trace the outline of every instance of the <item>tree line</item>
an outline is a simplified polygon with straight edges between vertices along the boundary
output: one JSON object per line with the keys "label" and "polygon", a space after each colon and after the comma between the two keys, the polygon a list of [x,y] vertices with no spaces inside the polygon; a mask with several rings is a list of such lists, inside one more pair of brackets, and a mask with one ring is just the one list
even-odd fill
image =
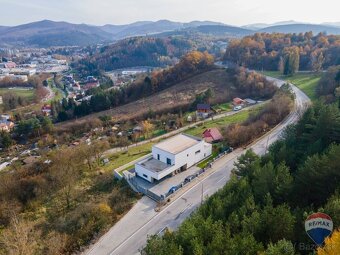
{"label": "tree line", "polygon": [[[317,248],[308,237],[304,229],[304,222],[308,215],[314,212],[321,211],[328,214],[332,217],[335,229],[340,227],[339,181],[340,129],[340,111],[337,105],[327,105],[318,103],[307,111],[296,125],[292,125],[285,131],[282,139],[276,142],[270,147],[267,155],[259,157],[250,150],[240,157],[235,164],[231,180],[219,191],[212,196],[175,231],[168,231],[162,236],[155,236],[149,237],[144,253],[148,255],[184,254],[188,255],[207,254],[261,254],[265,255],[298,254],[312,254]],[[319,249],[319,254],[326,254],[323,250]]]}
{"label": "tree line", "polygon": [[319,97],[323,99],[327,102],[333,102],[337,100],[338,100],[338,104],[340,105],[340,65],[338,66],[333,66],[328,69],[326,73],[324,73],[317,85],[316,91]]}
{"label": "tree line", "polygon": [[231,41],[227,48],[224,59],[252,69],[274,71],[279,70],[284,74],[293,74],[299,70],[304,70],[320,71],[334,65],[340,65],[340,40],[339,36],[322,34],[314,35],[310,32],[297,34],[287,34],[275,33],[271,34],[265,33],[257,33],[251,36],[247,36],[239,40],[235,40]]}

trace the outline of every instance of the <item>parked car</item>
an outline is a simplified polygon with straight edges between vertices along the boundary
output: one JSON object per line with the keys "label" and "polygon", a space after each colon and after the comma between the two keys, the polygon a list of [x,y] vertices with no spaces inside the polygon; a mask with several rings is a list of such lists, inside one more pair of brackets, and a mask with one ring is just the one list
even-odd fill
{"label": "parked car", "polygon": [[193,175],[189,175],[191,176],[187,176],[184,180],[184,183],[192,182],[190,181],[192,180],[197,176]]}
{"label": "parked car", "polygon": [[238,105],[240,106],[235,106],[233,109],[233,111],[238,111],[242,109],[242,106]]}
{"label": "parked car", "polygon": [[169,194],[173,194],[174,192],[178,190],[178,186],[174,186],[170,188],[168,192]]}
{"label": "parked car", "polygon": [[227,147],[225,151],[228,153],[234,152],[233,151],[233,147],[228,147],[228,149]]}

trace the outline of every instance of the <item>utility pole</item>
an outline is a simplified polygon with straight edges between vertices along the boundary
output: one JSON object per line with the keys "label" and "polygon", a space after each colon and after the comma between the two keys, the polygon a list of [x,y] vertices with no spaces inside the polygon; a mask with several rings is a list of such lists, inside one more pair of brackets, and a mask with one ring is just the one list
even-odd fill
{"label": "utility pole", "polygon": [[201,206],[203,203],[203,183],[202,181],[201,192]]}
{"label": "utility pole", "polygon": [[267,153],[268,147],[268,146],[270,135],[268,135],[267,142],[266,141],[266,146],[265,155]]}

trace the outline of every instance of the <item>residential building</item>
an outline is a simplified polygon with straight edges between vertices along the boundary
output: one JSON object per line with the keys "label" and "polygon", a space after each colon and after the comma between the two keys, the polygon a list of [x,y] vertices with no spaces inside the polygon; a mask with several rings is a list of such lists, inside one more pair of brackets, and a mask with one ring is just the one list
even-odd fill
{"label": "residential building", "polygon": [[43,115],[48,116],[52,115],[51,114],[51,110],[52,111],[51,105],[49,105],[45,104],[41,109],[41,110],[43,114]]}
{"label": "residential building", "polygon": [[258,102],[252,99],[246,98],[248,99],[244,99],[245,104],[248,105],[254,105]]}
{"label": "residential building", "polygon": [[198,104],[197,107],[197,109],[196,113],[198,118],[206,118],[210,116],[213,112],[211,108],[210,104]]}
{"label": "residential building", "polygon": [[210,143],[214,143],[222,141],[223,137],[219,130],[216,128],[208,128],[210,129],[206,129],[203,133],[203,137],[206,142]]}
{"label": "residential building", "polygon": [[180,134],[152,146],[152,155],[149,157],[139,162],[135,166],[136,175],[150,182],[158,181],[164,178],[186,170],[199,162],[210,156],[212,152],[212,145],[204,141],[203,139],[185,134]]}
{"label": "residential building", "polygon": [[10,121],[3,119],[1,119],[0,122],[0,131],[6,132],[10,132],[14,127],[14,123]]}
{"label": "residential building", "polygon": [[3,68],[8,68],[8,69],[12,68],[16,68],[16,63],[11,61],[7,62],[0,63],[0,67]]}
{"label": "residential building", "polygon": [[97,82],[88,82],[82,87],[86,90],[88,90],[94,88],[101,86],[100,85],[99,81],[95,81]]}
{"label": "residential building", "polygon": [[240,106],[244,105],[244,100],[240,98],[234,98],[233,101],[233,105],[236,106]]}

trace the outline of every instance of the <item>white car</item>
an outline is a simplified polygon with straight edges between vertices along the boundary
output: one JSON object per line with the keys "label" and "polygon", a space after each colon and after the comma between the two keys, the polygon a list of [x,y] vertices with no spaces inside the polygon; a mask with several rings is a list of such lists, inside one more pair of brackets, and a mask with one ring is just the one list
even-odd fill
{"label": "white car", "polygon": [[242,106],[236,106],[232,109],[235,111],[238,111],[242,109]]}

